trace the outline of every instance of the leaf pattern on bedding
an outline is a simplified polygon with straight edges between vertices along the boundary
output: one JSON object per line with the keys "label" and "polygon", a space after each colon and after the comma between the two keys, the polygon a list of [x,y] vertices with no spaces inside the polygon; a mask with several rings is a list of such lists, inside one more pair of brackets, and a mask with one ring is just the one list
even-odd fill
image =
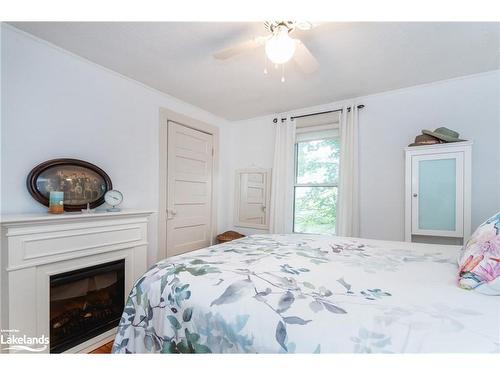
{"label": "leaf pattern on bedding", "polygon": [[[359,240],[325,236],[303,235],[256,235],[163,260],[154,265],[136,282],[129,295],[118,329],[113,349],[114,353],[245,353],[269,352],[278,353],[341,351],[362,352],[401,352],[415,350],[427,330],[458,333],[467,331],[457,317],[474,317],[480,313],[466,309],[411,305],[399,306],[394,300],[407,298],[406,294],[392,289],[400,284],[398,278],[405,277],[407,267],[435,267],[440,269],[454,266],[452,259],[439,251],[422,252],[396,246],[382,247]],[[380,274],[392,282],[386,282],[372,276]],[[399,338],[394,336],[393,332],[404,332]],[[493,342],[494,349],[499,343]]]}

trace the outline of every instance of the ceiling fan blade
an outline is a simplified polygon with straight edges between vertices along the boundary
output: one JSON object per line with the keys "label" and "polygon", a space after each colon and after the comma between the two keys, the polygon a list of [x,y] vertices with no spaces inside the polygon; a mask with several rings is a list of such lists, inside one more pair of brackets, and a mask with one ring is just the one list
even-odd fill
{"label": "ceiling fan blade", "polygon": [[313,73],[315,71],[319,68],[319,63],[309,50],[304,44],[304,43],[299,40],[297,40],[296,50],[294,54],[294,60],[302,71],[307,74]]}
{"label": "ceiling fan blade", "polygon": [[295,21],[295,27],[300,30],[305,31],[310,30],[318,26],[319,24],[318,22],[300,21]]}
{"label": "ceiling fan blade", "polygon": [[265,44],[267,37],[258,37],[238,44],[234,46],[218,52],[213,55],[216,59],[221,60],[228,59],[238,54],[255,49]]}

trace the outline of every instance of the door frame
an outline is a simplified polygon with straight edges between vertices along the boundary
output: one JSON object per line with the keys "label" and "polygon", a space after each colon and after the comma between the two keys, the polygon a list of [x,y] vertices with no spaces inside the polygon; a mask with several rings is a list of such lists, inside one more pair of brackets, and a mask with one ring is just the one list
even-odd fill
{"label": "door frame", "polygon": [[211,232],[210,243],[213,244],[217,233],[217,192],[219,173],[218,169],[219,147],[219,128],[188,116],[164,108],[160,108],[159,115],[159,200],[158,227],[158,242],[157,261],[167,257],[167,235],[166,226],[167,216],[166,212],[167,208],[167,183],[168,131],[168,121],[175,122],[186,127],[212,135],[213,145],[212,173],[211,216],[212,225]]}

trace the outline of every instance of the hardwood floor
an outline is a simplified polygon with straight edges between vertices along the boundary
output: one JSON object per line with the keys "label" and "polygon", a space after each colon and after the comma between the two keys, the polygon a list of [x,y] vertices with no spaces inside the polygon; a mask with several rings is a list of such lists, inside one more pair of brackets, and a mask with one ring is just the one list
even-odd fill
{"label": "hardwood floor", "polygon": [[112,349],[113,343],[115,341],[111,341],[97,348],[88,354],[110,354]]}

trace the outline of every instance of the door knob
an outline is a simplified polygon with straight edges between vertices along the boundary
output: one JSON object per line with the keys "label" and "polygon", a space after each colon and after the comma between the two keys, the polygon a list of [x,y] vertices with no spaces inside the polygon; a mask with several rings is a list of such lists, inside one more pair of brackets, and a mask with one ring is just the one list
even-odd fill
{"label": "door knob", "polygon": [[166,210],[167,214],[167,219],[173,219],[173,218],[177,213],[176,211],[171,209],[168,209]]}

